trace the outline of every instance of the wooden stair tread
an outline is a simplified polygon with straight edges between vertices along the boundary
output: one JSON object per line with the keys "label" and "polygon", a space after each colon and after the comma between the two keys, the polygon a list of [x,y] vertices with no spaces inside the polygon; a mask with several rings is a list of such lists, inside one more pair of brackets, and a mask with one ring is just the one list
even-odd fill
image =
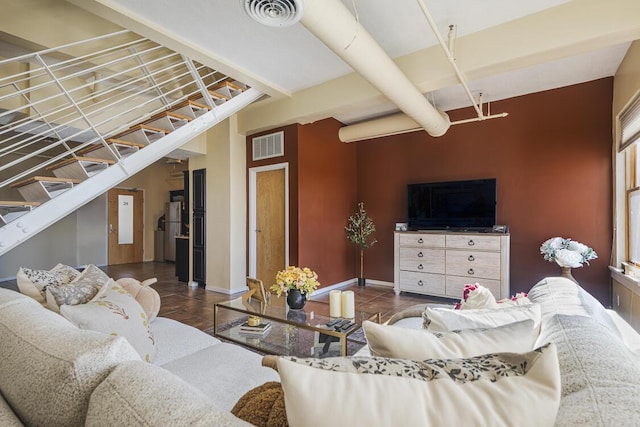
{"label": "wooden stair tread", "polygon": [[21,181],[16,182],[9,187],[16,188],[24,186],[36,182],[41,181],[52,182],[79,184],[81,181],[77,179],[62,178],[42,176],[34,176]]}
{"label": "wooden stair tread", "polygon": [[235,90],[243,92],[246,89],[236,84],[229,80],[224,80],[211,87],[210,90],[216,90],[225,87],[225,86],[229,88]]}
{"label": "wooden stair tread", "polygon": [[0,201],[0,206],[8,207],[17,206],[17,207],[24,206],[29,206],[36,207],[40,205],[41,204],[40,202],[26,201]]}
{"label": "wooden stair tread", "polygon": [[[112,138],[106,140],[107,144],[115,144],[124,145],[132,147],[144,148],[144,144],[133,142]],[[96,143],[98,144],[93,144],[78,151],[78,154],[83,155],[99,149],[105,146],[100,143]]]}
{"label": "wooden stair tread", "polygon": [[113,160],[102,159],[89,157],[83,157],[79,157],[66,159],[62,161],[55,164],[49,166],[44,169],[51,170],[55,169],[77,162],[81,161],[99,163],[105,163],[111,165],[116,162]]}
{"label": "wooden stair tread", "polygon": [[208,91],[212,98],[217,99],[225,100],[226,101],[231,99],[230,97],[220,93],[216,92],[212,89],[209,89]]}
{"label": "wooden stair tread", "polygon": [[115,138],[109,138],[108,140],[107,138],[107,143],[111,144],[115,144],[124,145],[132,147],[137,147],[141,149],[144,148],[144,144],[133,142],[123,140]]}
{"label": "wooden stair tread", "polygon": [[202,109],[212,110],[211,109],[211,107],[207,105],[188,99],[188,100],[182,102],[173,107],[173,109],[179,109],[189,105]]}
{"label": "wooden stair tread", "polygon": [[132,133],[139,130],[149,130],[154,132],[167,134],[171,132],[168,130],[159,128],[145,124],[139,124],[132,127],[127,130],[122,132],[110,139],[119,139],[119,137]]}
{"label": "wooden stair tread", "polygon": [[164,111],[162,112],[157,114],[153,116],[144,123],[146,123],[154,121],[159,119],[163,117],[173,117],[177,119],[190,121],[193,120],[189,117],[172,111]]}

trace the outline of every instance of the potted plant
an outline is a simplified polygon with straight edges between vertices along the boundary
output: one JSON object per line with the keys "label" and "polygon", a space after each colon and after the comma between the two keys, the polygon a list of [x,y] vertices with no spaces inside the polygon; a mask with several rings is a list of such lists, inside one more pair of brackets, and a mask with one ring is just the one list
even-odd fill
{"label": "potted plant", "polygon": [[364,267],[364,250],[370,247],[378,241],[374,239],[369,240],[369,237],[376,229],[373,221],[367,214],[364,208],[364,202],[359,202],[359,209],[357,213],[349,217],[348,224],[345,228],[345,230],[348,240],[360,247],[360,275],[358,279],[358,286],[365,286],[366,282],[363,271]]}

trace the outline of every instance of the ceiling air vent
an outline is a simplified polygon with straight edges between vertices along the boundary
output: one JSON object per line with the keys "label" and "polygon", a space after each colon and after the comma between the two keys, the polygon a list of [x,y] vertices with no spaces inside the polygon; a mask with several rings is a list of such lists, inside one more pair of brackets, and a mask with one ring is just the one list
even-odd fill
{"label": "ceiling air vent", "polygon": [[264,159],[282,156],[284,155],[284,131],[279,132],[252,138],[253,161]]}
{"label": "ceiling air vent", "polygon": [[274,27],[282,27],[292,25],[299,21],[302,15],[303,5],[302,0],[241,0],[247,15],[256,21],[262,24]]}

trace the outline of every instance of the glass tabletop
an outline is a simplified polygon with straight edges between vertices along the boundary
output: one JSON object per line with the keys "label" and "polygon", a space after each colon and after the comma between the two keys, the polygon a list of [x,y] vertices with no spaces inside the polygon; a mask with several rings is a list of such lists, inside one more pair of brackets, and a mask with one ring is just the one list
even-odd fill
{"label": "glass tabletop", "polygon": [[[298,310],[290,309],[286,303],[286,298],[271,296],[270,301],[266,303],[253,299],[245,300],[241,297],[228,301],[216,304],[217,306],[252,315],[256,315],[268,319],[294,325],[314,328],[325,331],[332,328],[327,328],[327,323],[339,318],[329,317],[329,304],[311,300],[307,301],[304,307]],[[379,322],[376,318],[379,314],[355,309],[355,318],[347,320],[354,322],[354,326],[349,329],[341,332],[348,332],[359,328],[364,320],[373,320]]]}

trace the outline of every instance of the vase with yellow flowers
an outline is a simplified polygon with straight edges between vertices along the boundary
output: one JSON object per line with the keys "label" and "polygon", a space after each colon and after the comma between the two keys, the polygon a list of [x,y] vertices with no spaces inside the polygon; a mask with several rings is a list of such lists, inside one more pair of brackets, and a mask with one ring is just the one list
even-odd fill
{"label": "vase with yellow flowers", "polygon": [[289,266],[285,269],[277,273],[275,283],[270,288],[279,297],[283,294],[287,295],[287,303],[291,309],[299,309],[303,308],[307,300],[320,284],[318,281],[318,275],[313,271],[307,267],[302,268],[294,266]]}

